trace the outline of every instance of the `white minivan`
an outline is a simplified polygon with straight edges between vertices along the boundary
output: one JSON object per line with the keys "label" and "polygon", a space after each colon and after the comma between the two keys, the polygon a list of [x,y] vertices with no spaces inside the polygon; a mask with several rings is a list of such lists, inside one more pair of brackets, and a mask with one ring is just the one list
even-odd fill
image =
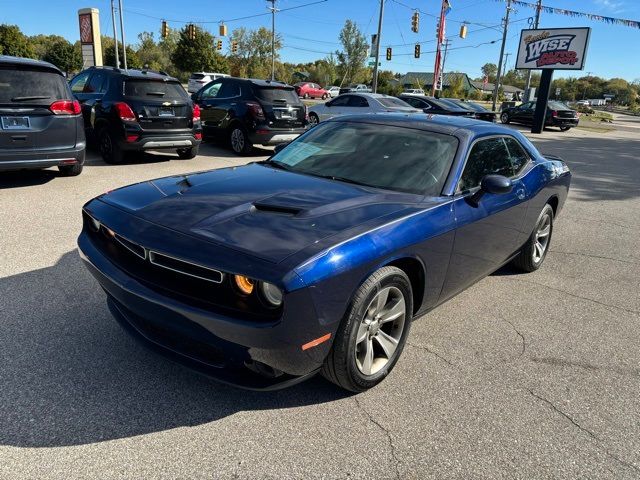
{"label": "white minivan", "polygon": [[194,93],[200,90],[203,86],[216,79],[225,77],[229,77],[230,75],[221,73],[195,72],[193,72],[188,81],[188,87],[187,89],[189,93]]}

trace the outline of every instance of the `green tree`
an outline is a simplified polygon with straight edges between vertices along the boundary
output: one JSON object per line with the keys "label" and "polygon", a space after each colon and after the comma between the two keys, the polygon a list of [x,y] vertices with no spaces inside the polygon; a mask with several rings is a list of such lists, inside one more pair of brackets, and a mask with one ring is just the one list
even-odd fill
{"label": "green tree", "polygon": [[30,58],[36,58],[35,52],[27,36],[23,34],[17,25],[2,24],[0,27],[0,54]]}
{"label": "green tree", "polygon": [[339,72],[346,82],[350,83],[357,80],[362,71],[367,58],[368,48],[368,44],[366,38],[362,33],[354,22],[347,19],[340,33],[339,38],[342,47],[342,51],[336,51]]}
{"label": "green tree", "polygon": [[226,72],[228,69],[227,59],[223,56],[216,52],[213,44],[214,40],[213,36],[208,32],[197,26],[195,27],[196,34],[194,39],[189,39],[186,25],[179,33],[179,38],[176,44],[175,50],[171,56],[172,61],[179,70],[186,72],[208,71],[221,72]]}
{"label": "green tree", "polygon": [[496,64],[492,63],[485,63],[481,68],[482,75],[488,79],[488,82],[492,83],[495,81],[497,73],[497,68]]}
{"label": "green tree", "polygon": [[62,41],[67,41],[64,37],[57,35],[49,35],[39,34],[34,36],[29,37],[29,42],[33,49],[35,54],[35,58],[39,59],[43,59],[48,49],[55,43]]}
{"label": "green tree", "polygon": [[458,75],[449,77],[451,78],[449,86],[443,90],[443,97],[457,98],[461,98],[466,96],[466,91],[464,87],[464,84],[462,75]]}
{"label": "green tree", "polygon": [[138,35],[139,43],[136,52],[138,58],[143,67],[151,70],[160,71],[167,71],[172,64],[169,53],[160,46],[160,44],[155,42],[154,35],[153,33],[144,31]]}
{"label": "green tree", "polygon": [[70,42],[63,38],[61,38],[48,46],[42,58],[42,59],[55,65],[64,72],[68,74],[82,69],[83,64],[81,52],[77,49]]}
{"label": "green tree", "polygon": [[[248,30],[244,26],[233,30],[230,39],[230,45],[233,41],[237,43],[237,52],[230,55],[230,73],[235,76],[258,78],[270,78],[271,74],[271,31],[261,26],[258,30]],[[290,76],[290,73],[284,69],[284,64],[276,65],[276,78],[286,81],[291,80],[288,78],[282,78],[280,75]],[[282,47],[282,40],[280,35],[276,35],[274,49],[275,51],[276,63],[279,63],[279,51]]]}

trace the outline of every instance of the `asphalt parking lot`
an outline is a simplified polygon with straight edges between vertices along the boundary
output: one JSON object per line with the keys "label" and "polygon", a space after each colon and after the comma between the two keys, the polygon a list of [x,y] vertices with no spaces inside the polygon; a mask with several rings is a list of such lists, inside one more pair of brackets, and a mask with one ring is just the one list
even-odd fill
{"label": "asphalt parking lot", "polygon": [[0,190],[0,478],[441,478],[640,478],[640,241],[640,129],[601,134],[578,129],[563,133],[552,131],[532,138],[542,151],[562,156],[573,171],[573,184],[567,204],[557,221],[550,253],[541,271],[521,275],[505,267],[414,323],[409,344],[393,373],[379,387],[360,395],[347,395],[319,377],[281,392],[252,393],[220,385],[142,349],[120,329],[107,310],[104,295],[79,260],[75,242],[81,224],[80,209],[85,201],[114,187],[155,177],[238,164],[266,157],[267,149],[246,160],[218,146],[205,145],[195,160],[180,160],[170,155],[147,155],[139,164],[108,166],[92,154],[81,176],[63,179],[53,171],[1,174]]}

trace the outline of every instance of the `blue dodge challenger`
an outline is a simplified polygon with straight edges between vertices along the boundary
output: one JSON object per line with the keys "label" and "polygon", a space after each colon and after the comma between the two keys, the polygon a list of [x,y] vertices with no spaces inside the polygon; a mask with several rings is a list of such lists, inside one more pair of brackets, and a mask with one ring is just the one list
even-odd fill
{"label": "blue dodge challenger", "polygon": [[245,165],[147,181],[108,192],[87,203],[83,209],[83,229],[78,240],[81,257],[106,293],[109,309],[124,329],[152,349],[219,380],[252,389],[271,389],[293,384],[319,372],[344,389],[357,392],[376,386],[393,369],[407,340],[412,321],[509,262],[526,273],[539,269],[548,252],[555,220],[567,197],[571,177],[567,165],[557,157],[543,156],[521,133],[505,127],[464,118],[394,114],[343,116],[318,125],[265,160]]}

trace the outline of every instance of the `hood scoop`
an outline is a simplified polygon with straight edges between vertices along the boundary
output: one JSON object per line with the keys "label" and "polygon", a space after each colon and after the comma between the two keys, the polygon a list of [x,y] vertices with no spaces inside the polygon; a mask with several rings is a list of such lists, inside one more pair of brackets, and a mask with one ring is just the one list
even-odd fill
{"label": "hood scoop", "polygon": [[273,201],[267,201],[272,199],[268,199],[265,201],[257,201],[252,204],[252,210],[259,212],[270,213],[283,215],[294,216],[298,214],[304,210],[291,205],[274,203]]}

